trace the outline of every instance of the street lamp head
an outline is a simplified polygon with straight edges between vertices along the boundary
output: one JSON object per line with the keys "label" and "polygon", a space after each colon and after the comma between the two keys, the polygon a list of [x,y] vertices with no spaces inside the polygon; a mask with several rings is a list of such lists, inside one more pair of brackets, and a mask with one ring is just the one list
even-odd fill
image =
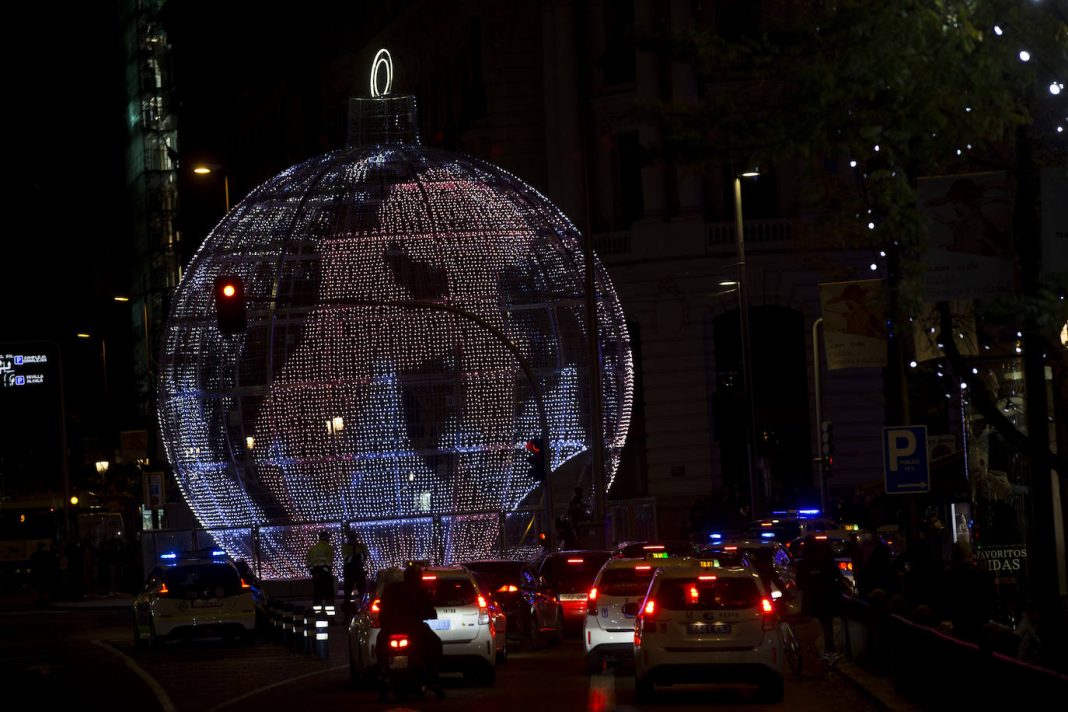
{"label": "street lamp head", "polygon": [[91,334],[84,332],[76,332],[76,337],[80,339],[87,339],[91,338]]}
{"label": "street lamp head", "polygon": [[216,171],[221,171],[222,167],[218,164],[210,163],[197,164],[193,169],[193,173],[200,175],[206,175]]}
{"label": "street lamp head", "polygon": [[760,174],[759,168],[755,166],[751,168],[740,173],[740,177],[758,177]]}
{"label": "street lamp head", "polygon": [[125,296],[115,296],[114,295],[113,300],[117,302],[128,302],[130,301],[129,297]]}

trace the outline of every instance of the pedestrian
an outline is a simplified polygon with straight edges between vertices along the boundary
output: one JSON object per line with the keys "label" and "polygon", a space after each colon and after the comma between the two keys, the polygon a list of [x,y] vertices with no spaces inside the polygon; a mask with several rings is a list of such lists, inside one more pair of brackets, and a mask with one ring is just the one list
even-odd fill
{"label": "pedestrian", "polygon": [[867,599],[873,590],[880,589],[887,591],[891,589],[891,553],[889,547],[876,532],[869,528],[862,532],[853,554],[853,568],[858,598]]}
{"label": "pedestrian", "polygon": [[344,583],[344,605],[349,606],[353,589],[357,592],[358,600],[362,599],[366,591],[367,581],[366,564],[370,557],[370,553],[367,547],[360,541],[356,531],[349,531],[346,542],[342,545],[342,552]]}
{"label": "pedestrian", "polygon": [[802,613],[817,618],[821,626],[824,640],[824,649],[821,659],[830,666],[835,663],[842,657],[837,653],[833,627],[833,619],[840,611],[843,579],[831,546],[825,537],[821,539],[816,535],[810,534],[805,537],[803,549],[803,556],[798,566],[798,584],[803,593],[802,602]]}
{"label": "pedestrian", "polygon": [[317,542],[310,547],[306,555],[306,565],[312,575],[313,591],[313,607],[319,607],[325,604],[332,606],[334,602],[335,582],[332,573],[335,551],[329,540],[329,533],[325,530],[319,532]]}
{"label": "pedestrian", "polygon": [[958,637],[965,640],[978,643],[984,626],[990,621],[996,595],[993,582],[988,572],[978,567],[973,558],[971,546],[968,542],[958,541],[952,546],[951,565],[945,576],[942,619],[951,621],[953,633]]}
{"label": "pedestrian", "polygon": [[568,505],[568,514],[572,523],[575,524],[586,521],[590,518],[588,509],[583,494],[583,489],[580,487],[575,487],[573,496]]}

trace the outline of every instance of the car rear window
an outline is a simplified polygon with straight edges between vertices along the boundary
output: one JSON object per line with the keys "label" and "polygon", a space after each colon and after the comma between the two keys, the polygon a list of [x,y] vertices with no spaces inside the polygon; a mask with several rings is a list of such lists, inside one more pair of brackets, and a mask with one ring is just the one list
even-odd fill
{"label": "car rear window", "polygon": [[496,591],[503,586],[510,585],[520,586],[522,562],[476,562],[463,565],[474,574],[481,588],[487,591]]}
{"label": "car rear window", "polygon": [[232,566],[221,564],[194,565],[178,566],[164,570],[163,579],[171,597],[217,597],[235,595],[242,591],[240,576]]}
{"label": "car rear window", "polygon": [[753,608],[760,604],[760,592],[753,579],[731,577],[712,580],[702,580],[695,578],[675,578],[662,580],[655,597],[660,607],[667,610],[705,609],[710,610],[735,610]]}
{"label": "car rear window", "polygon": [[588,592],[597,574],[609,556],[609,552],[585,552],[581,554],[555,556],[547,560],[543,566],[542,573],[552,587],[560,593]]}
{"label": "car rear window", "polygon": [[475,588],[471,581],[466,578],[441,578],[427,579],[423,578],[423,585],[431,594],[434,607],[466,606],[475,604],[477,595]]}
{"label": "car rear window", "polygon": [[604,571],[598,584],[599,593],[610,596],[635,596],[644,595],[648,589],[648,585],[653,573],[652,566],[641,569],[633,567],[625,568],[611,568]]}

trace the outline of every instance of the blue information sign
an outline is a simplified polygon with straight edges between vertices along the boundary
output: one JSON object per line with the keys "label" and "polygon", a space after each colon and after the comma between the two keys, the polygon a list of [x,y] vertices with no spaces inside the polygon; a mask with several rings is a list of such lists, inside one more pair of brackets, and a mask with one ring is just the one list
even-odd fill
{"label": "blue information sign", "polygon": [[926,426],[895,426],[883,428],[883,456],[886,494],[924,493],[930,491],[930,482]]}

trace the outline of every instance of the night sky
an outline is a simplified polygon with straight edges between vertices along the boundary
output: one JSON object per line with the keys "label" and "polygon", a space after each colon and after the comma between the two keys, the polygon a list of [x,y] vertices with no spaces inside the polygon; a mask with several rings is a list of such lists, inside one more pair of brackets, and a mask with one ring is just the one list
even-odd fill
{"label": "night sky", "polygon": [[118,16],[95,3],[71,3],[60,7],[45,3],[14,3],[4,24],[21,41],[9,47],[4,63],[8,76],[7,115],[10,159],[8,177],[15,185],[10,201],[4,255],[0,262],[0,341],[33,338],[64,339],[76,329],[94,329],[100,299],[109,299],[114,290],[127,291],[122,251],[115,247],[125,239],[122,216],[124,195],[123,151],[124,143],[121,48],[117,36]]}

